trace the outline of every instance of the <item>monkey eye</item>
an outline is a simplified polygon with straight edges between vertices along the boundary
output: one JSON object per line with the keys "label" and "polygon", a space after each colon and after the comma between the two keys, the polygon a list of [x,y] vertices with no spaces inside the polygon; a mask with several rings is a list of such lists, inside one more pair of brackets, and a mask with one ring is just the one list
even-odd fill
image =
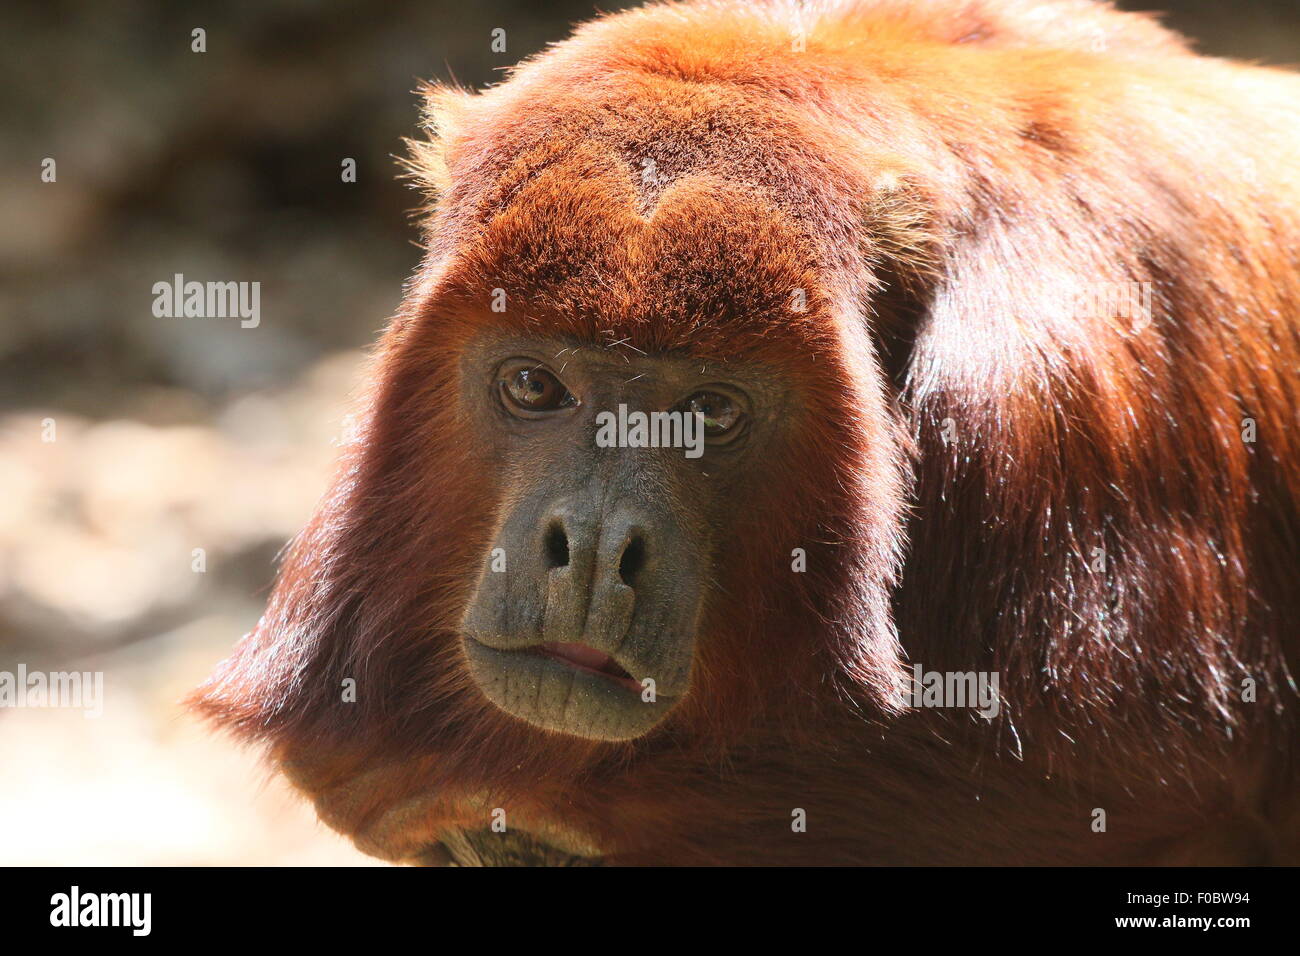
{"label": "monkey eye", "polygon": [[740,408],[731,398],[718,392],[702,391],[691,395],[681,405],[682,410],[688,413],[697,413],[703,416],[705,436],[713,438],[720,437],[732,430],[742,417]]}
{"label": "monkey eye", "polygon": [[503,367],[498,384],[508,406],[527,412],[545,412],[578,405],[578,400],[551,371],[533,364],[525,365],[511,363]]}

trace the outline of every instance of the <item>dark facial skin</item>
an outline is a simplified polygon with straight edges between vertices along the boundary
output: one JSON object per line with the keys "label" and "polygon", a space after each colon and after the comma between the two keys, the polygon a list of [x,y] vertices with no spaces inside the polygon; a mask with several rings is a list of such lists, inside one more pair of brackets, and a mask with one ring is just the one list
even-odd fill
{"label": "dark facial skin", "polygon": [[[461,399],[502,478],[495,535],[461,628],[471,674],[484,694],[501,709],[540,728],[590,739],[616,741],[637,738],[659,724],[690,689],[694,654],[707,592],[716,585],[715,565],[725,548],[727,524],[775,432],[784,396],[767,373],[683,356],[647,356],[619,346],[607,349],[548,340],[506,339],[478,342],[462,357]],[[687,458],[686,447],[598,447],[599,412],[617,413],[621,403],[630,411],[704,411],[703,454]]]}

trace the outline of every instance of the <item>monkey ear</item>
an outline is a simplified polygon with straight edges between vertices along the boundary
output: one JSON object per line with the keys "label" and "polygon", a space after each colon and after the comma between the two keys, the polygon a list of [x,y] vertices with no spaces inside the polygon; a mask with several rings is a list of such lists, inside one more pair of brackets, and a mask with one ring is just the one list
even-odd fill
{"label": "monkey ear", "polygon": [[[915,184],[889,173],[873,194],[868,211],[866,259],[871,276],[868,293],[870,321],[883,372],[912,406],[973,390],[992,373],[1019,376],[1020,383],[1043,383],[1075,365],[1060,359],[1066,347],[1089,351],[1104,347],[1128,351],[1148,347],[1132,328],[1104,322],[1080,310],[1091,289],[1136,284],[1167,291],[1172,277],[1159,261],[1181,262],[1197,256],[1194,228],[1182,228],[1167,199],[1146,188],[1130,199],[1120,186],[1097,179],[1090,204],[1077,199],[1078,184],[1048,186],[1009,169],[996,180],[955,188]],[[1104,196],[1112,206],[1141,210],[1142,215],[1099,228],[1095,209]],[[1035,215],[1005,216],[998,210],[1030,208]]]}
{"label": "monkey ear", "polygon": [[416,92],[423,97],[422,126],[428,138],[421,140],[408,138],[404,140],[408,150],[408,156],[400,160],[408,178],[425,194],[428,212],[450,185],[449,156],[464,127],[464,116],[477,96],[471,91],[444,84],[424,83]]}
{"label": "monkey ear", "polygon": [[866,228],[860,251],[869,276],[863,287],[868,292],[864,311],[869,317],[874,347],[883,372],[897,394],[904,386],[915,338],[933,304],[934,298],[942,283],[943,253],[942,229],[937,225],[943,206],[933,191],[913,179],[888,159],[883,157],[865,193],[867,197],[863,218]]}

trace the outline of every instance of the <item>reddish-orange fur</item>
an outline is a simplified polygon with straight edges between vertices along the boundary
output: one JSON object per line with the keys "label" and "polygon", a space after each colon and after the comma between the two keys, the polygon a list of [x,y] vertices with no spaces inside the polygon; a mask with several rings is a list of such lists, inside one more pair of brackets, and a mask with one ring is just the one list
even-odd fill
{"label": "reddish-orange fur", "polygon": [[[594,21],[484,94],[430,89],[432,142],[415,145],[412,166],[431,193],[427,258],[377,352],[368,424],[309,528],[293,544],[265,617],[195,699],[200,711],[270,748],[328,821],[387,859],[416,859],[447,827],[484,828],[498,806],[518,825],[613,862],[1114,863],[1300,861],[1293,680],[1300,604],[1300,79],[1289,73],[1198,57],[1149,19],[1083,0],[865,0],[809,6],[730,2],[659,5]],[[537,731],[495,710],[467,678],[456,629],[496,524],[503,494],[458,411],[458,354],[471,337],[494,327],[571,338],[596,346],[755,362],[797,385],[794,437],[770,462],[706,608],[690,695],[659,730],[628,744],[589,742]],[[1000,671],[1006,705],[992,723],[954,711],[898,712],[903,661],[935,669]],[[1072,311],[1077,283],[1152,282],[1154,319],[1142,329]],[[808,573],[790,573],[790,550],[808,549]],[[510,296],[504,316],[488,309],[493,288]],[[358,702],[341,703],[340,682],[357,679]],[[790,290],[807,290],[808,311],[791,311]],[[791,832],[793,809],[807,810],[807,833]],[[1107,832],[1092,832],[1093,808],[1107,810]],[[1243,679],[1257,682],[1257,702],[1242,701]],[[1257,422],[1257,441],[1242,441],[1244,418]]]}

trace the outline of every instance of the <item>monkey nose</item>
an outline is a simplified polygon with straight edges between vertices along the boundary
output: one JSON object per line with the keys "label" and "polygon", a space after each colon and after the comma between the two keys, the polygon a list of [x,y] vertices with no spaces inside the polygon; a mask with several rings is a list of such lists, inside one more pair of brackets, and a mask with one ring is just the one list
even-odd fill
{"label": "monkey nose", "polygon": [[582,644],[608,654],[617,649],[629,627],[636,602],[636,585],[646,565],[646,534],[641,525],[626,514],[613,513],[598,519],[577,515],[570,509],[562,507],[544,519],[542,537],[546,571],[546,606],[541,633],[545,642]]}

